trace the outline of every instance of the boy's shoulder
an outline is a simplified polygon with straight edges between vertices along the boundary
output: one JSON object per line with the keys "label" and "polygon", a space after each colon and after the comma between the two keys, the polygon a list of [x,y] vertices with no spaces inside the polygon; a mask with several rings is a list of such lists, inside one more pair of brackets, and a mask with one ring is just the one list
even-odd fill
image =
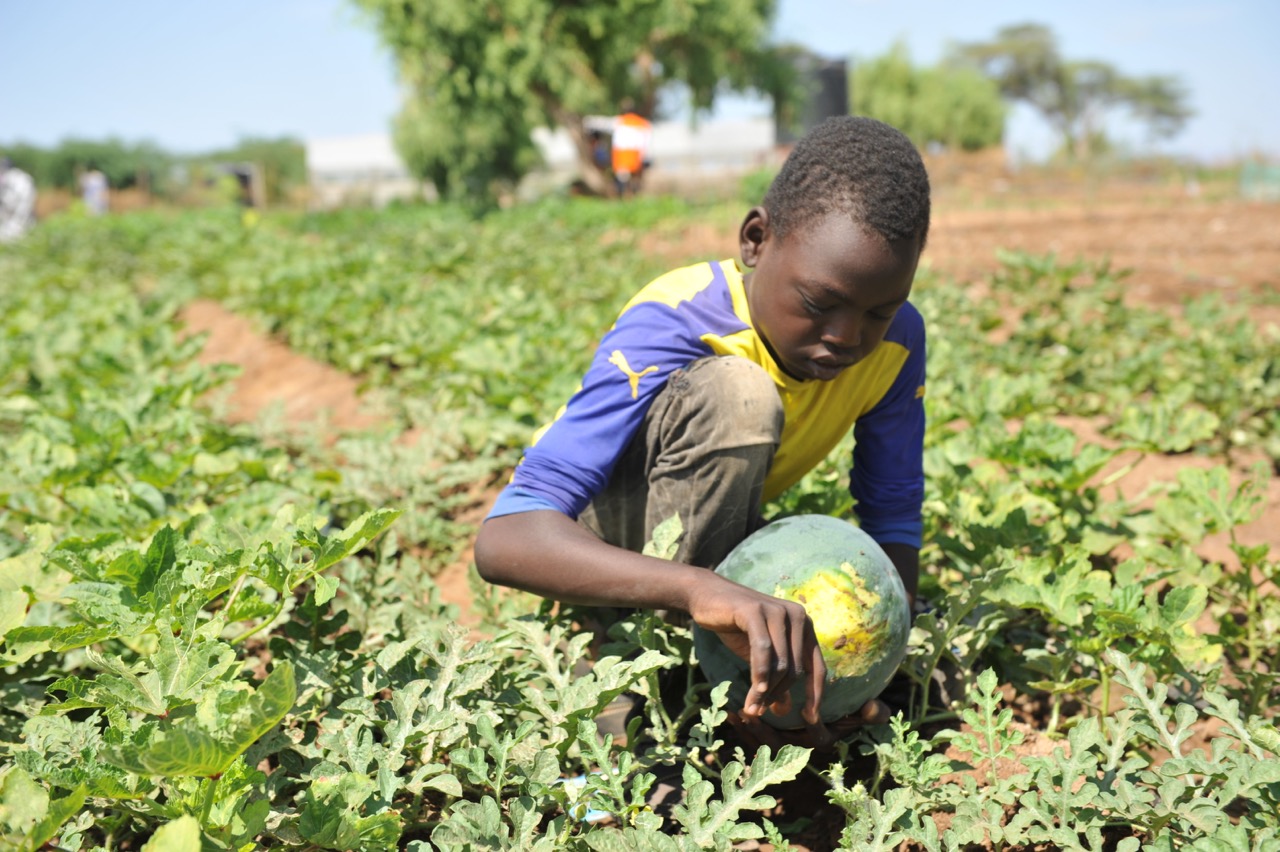
{"label": "boy's shoulder", "polygon": [[705,354],[708,338],[717,339],[747,331],[751,326],[741,283],[741,276],[732,260],[700,263],[672,270],[656,278],[638,292],[621,310],[613,331],[625,334],[635,345],[669,347],[674,340],[682,341],[681,345]]}
{"label": "boy's shoulder", "polygon": [[682,303],[693,301],[700,296],[706,297],[719,292],[728,292],[729,278],[737,273],[733,261],[705,261],[670,270],[660,275],[641,288],[622,309],[624,313],[631,308],[643,303],[655,303],[677,309]]}

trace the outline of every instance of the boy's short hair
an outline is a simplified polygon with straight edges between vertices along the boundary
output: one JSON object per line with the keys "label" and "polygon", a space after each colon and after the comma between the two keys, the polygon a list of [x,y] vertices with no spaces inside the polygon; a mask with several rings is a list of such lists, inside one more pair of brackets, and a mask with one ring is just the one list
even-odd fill
{"label": "boy's short hair", "polygon": [[890,241],[918,237],[922,249],[928,234],[930,211],[930,189],[927,173],[918,150],[905,134],[888,124],[867,117],[841,116],[826,119],[804,136],[794,147],[763,199],[772,229],[779,238],[834,212],[846,212]]}

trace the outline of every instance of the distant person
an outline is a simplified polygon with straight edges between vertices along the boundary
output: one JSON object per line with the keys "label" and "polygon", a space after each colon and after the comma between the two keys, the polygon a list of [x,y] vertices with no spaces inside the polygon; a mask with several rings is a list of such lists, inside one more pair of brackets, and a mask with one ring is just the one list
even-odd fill
{"label": "distant person", "polygon": [[89,214],[95,216],[100,216],[107,212],[109,204],[109,185],[105,174],[92,165],[89,170],[82,174],[80,178],[80,184],[82,199]]}
{"label": "distant person", "polygon": [[20,238],[34,225],[35,217],[36,188],[32,177],[24,171],[14,166],[8,157],[0,157],[0,242],[12,242]]}
{"label": "distant person", "polygon": [[649,163],[649,149],[652,133],[652,126],[649,120],[635,112],[632,101],[628,100],[622,103],[623,113],[615,118],[611,142],[611,163],[618,197],[638,193],[645,170]]}
{"label": "distant person", "polygon": [[588,141],[590,146],[592,161],[595,166],[602,171],[611,169],[611,155],[608,135],[600,130],[591,130],[588,134]]}

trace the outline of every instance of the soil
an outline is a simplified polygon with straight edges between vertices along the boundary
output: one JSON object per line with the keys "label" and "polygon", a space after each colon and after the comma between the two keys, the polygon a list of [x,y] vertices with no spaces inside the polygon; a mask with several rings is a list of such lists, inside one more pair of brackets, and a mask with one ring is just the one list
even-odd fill
{"label": "soil", "polygon": [[286,344],[261,334],[249,320],[232,313],[213,300],[197,300],[184,307],[179,317],[188,334],[208,334],[200,359],[205,364],[230,363],[241,371],[231,384],[230,391],[216,400],[227,420],[234,422],[252,422],[262,417],[278,414],[287,427],[323,424],[336,433],[371,428],[379,423],[379,417],[368,409],[358,392],[358,379],[294,352]]}
{"label": "soil", "polygon": [[[1280,323],[1280,204],[1242,201],[1225,192],[1189,186],[1118,180],[1039,181],[1011,174],[997,162],[967,171],[930,165],[935,182],[933,223],[924,262],[939,276],[985,288],[988,275],[998,269],[1000,249],[1055,254],[1062,260],[1111,258],[1114,268],[1128,269],[1128,300],[1175,312],[1186,298],[1212,292],[1233,300],[1246,293],[1267,295],[1270,302],[1251,311],[1259,328]],[[256,332],[247,322],[210,302],[191,304],[182,315],[191,329],[210,333],[203,358],[208,362],[232,362],[244,368],[226,400],[229,417],[251,421],[273,407],[281,408],[290,424],[325,422],[334,430],[365,428],[379,421],[362,403],[355,378],[295,354],[285,346]],[[679,264],[692,257],[731,256],[736,253],[735,225],[707,224],[672,235],[659,233],[642,242],[645,249]],[[1145,458],[1119,485],[1131,496],[1153,481],[1172,481],[1183,465],[1209,466],[1219,461],[1188,454]],[[1280,477],[1272,477],[1262,517],[1236,532],[1245,544],[1267,543],[1280,554]],[[437,578],[444,600],[461,606],[464,624],[476,624],[469,610],[470,551]],[[817,819],[799,849],[820,849],[826,844],[816,835],[838,833],[839,815],[820,813],[821,790],[806,790],[790,801],[812,806]],[[1223,535],[1205,541],[1202,556],[1229,564],[1234,560]],[[1086,441],[1102,441],[1095,422],[1079,418],[1064,420]],[[1046,755],[1053,745],[1029,729],[1021,752]],[[1258,454],[1245,453],[1230,462],[1238,478]],[[483,517],[482,499],[474,517]],[[1129,461],[1117,458],[1113,468]]]}

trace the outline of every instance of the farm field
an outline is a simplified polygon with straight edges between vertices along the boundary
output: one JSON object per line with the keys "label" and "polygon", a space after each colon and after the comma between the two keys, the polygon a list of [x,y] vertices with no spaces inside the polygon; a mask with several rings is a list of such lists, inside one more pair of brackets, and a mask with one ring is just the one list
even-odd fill
{"label": "farm field", "polygon": [[[48,222],[22,244],[0,250],[0,304],[7,346],[0,360],[0,839],[16,848],[150,848],[465,849],[1280,849],[1280,735],[1276,728],[1280,562],[1280,205],[1239,202],[1225,192],[1118,180],[1067,185],[1001,180],[939,182],[926,268],[914,298],[930,326],[930,371],[924,595],[936,608],[918,619],[894,695],[899,716],[824,753],[743,750],[725,720],[722,694],[691,683],[689,707],[675,718],[653,703],[626,736],[602,736],[595,722],[623,692],[651,693],[660,672],[691,652],[689,632],[638,616],[616,623],[586,671],[584,613],[482,588],[467,571],[473,531],[531,432],[571,393],[595,343],[633,289],[674,264],[733,254],[739,206],[644,198],[625,206],[584,199],[513,208],[477,221],[452,208],[267,214],[254,224],[227,210]],[[768,511],[855,514],[841,478],[846,445]],[[675,811],[653,813],[646,794],[675,768],[687,793]],[[940,695],[933,671],[951,673]]]}
{"label": "farm field", "polygon": [[[1057,256],[1065,260],[1109,259],[1114,269],[1128,271],[1122,293],[1127,304],[1179,312],[1183,303],[1200,297],[1220,298],[1226,304],[1248,303],[1250,318],[1261,333],[1280,321],[1280,205],[1234,199],[1189,200],[1182,188],[1125,184],[1102,190],[1032,182],[1012,193],[973,198],[973,189],[940,186],[924,268],[967,285],[974,293],[990,296],[990,277],[999,272],[1001,251]],[[233,419],[250,420],[279,405],[291,419],[310,422],[322,417],[338,429],[374,422],[361,399],[358,382],[350,375],[301,354],[258,330],[252,322],[207,299],[186,305],[182,317],[191,330],[210,334],[200,358],[209,363],[232,362],[243,370],[228,396]],[[640,250],[669,266],[709,257],[731,257],[736,249],[734,207],[715,211],[714,222],[699,221],[638,238]],[[1280,479],[1273,479],[1259,518],[1237,532],[1280,553]],[[1203,456],[1145,455],[1127,478],[1130,482],[1171,479],[1183,465],[1202,463]],[[453,575],[465,572],[467,565],[460,562],[442,579],[465,607],[469,590]],[[1227,559],[1226,535],[1208,540],[1205,553],[1218,560]],[[1096,425],[1084,420],[1069,423],[1091,442],[1101,438]]]}

